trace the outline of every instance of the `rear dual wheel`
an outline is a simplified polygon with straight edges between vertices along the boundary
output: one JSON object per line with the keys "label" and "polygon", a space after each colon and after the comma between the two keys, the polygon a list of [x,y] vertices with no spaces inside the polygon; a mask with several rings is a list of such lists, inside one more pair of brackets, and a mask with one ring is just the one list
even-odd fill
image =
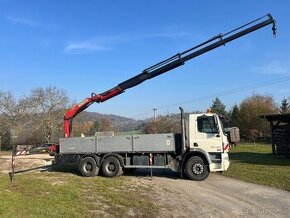
{"label": "rear dual wheel", "polygon": [[122,172],[122,168],[120,162],[117,157],[112,156],[108,156],[110,157],[105,158],[103,162],[102,163],[102,167],[101,165],[102,172],[105,177],[114,177],[121,174]]}
{"label": "rear dual wheel", "polygon": [[78,167],[79,171],[82,175],[86,177],[90,177],[98,175],[99,169],[99,168],[96,163],[95,159],[91,157],[84,157],[80,162]]}

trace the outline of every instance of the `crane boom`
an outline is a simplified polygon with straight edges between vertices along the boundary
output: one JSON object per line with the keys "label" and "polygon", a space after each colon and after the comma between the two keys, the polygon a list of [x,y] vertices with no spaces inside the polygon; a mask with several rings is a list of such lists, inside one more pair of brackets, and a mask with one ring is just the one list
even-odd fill
{"label": "crane boom", "polygon": [[144,69],[141,73],[119,84],[113,88],[109,90],[99,94],[92,93],[90,97],[85,99],[80,103],[74,106],[67,111],[64,117],[64,137],[70,137],[71,133],[72,124],[73,118],[88,107],[94,102],[99,103],[103,102],[109,99],[122,93],[127,89],[131,88],[145,81],[146,80],[151,79],[178,67],[184,64],[185,62],[203,54],[245,35],[264,27],[271,24],[273,25],[272,27],[273,35],[276,36],[276,28],[275,21],[270,13],[266,15],[253,21],[252,21],[227,33],[217,35],[206,41],[183,52],[177,54],[148,68]]}

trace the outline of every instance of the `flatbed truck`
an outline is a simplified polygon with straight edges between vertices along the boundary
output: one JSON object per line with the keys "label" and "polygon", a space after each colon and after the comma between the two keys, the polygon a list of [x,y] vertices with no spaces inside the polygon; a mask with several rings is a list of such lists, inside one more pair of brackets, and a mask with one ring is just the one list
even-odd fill
{"label": "flatbed truck", "polygon": [[64,138],[60,138],[60,145],[56,148],[55,159],[55,163],[73,163],[78,164],[78,168],[81,174],[88,177],[98,175],[100,168],[103,175],[107,177],[113,177],[121,174],[124,168],[168,168],[186,175],[189,179],[201,181],[207,178],[210,172],[227,170],[230,163],[228,154],[229,144],[218,115],[210,113],[196,114],[189,114],[186,118],[181,107],[181,133],[177,134],[169,133],[165,134],[131,135],[110,136],[106,135],[98,135],[90,137],[72,137],[71,133],[73,118],[92,104],[103,102],[122,93],[127,89],[131,88],[147,80],[155,77],[172,70],[186,63],[185,62],[212,50],[238,38],[271,24],[274,37],[276,33],[276,28],[275,21],[270,13],[264,16],[235,29],[227,33],[217,35],[206,41],[183,52],[177,54],[146,69],[141,73],[119,84],[113,88],[100,94],[91,93],[91,97],[85,99],[80,103],[74,106],[67,111],[64,117]]}

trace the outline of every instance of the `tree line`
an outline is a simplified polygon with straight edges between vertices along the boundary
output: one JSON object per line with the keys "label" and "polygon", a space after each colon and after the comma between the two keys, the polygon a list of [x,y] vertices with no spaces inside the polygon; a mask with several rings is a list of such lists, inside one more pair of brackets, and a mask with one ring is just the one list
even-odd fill
{"label": "tree line", "polygon": [[[290,113],[290,107],[289,98],[284,98],[280,104],[275,103],[274,98],[266,95],[255,94],[245,99],[239,104],[234,104],[234,106],[228,110],[226,110],[226,105],[217,97],[213,100],[210,108],[213,113],[220,115],[222,121],[225,128],[230,127],[239,127],[242,139],[248,141],[252,142],[261,141],[269,141],[271,134],[270,126],[267,120],[261,118],[261,116],[270,114],[285,113]],[[166,116],[162,116],[158,117],[154,122],[153,118],[151,121],[147,122],[143,131],[146,133],[153,133],[180,132],[180,120],[178,116],[174,115],[170,115]]]}
{"label": "tree line", "polygon": [[[50,87],[32,89],[27,95],[17,98],[9,91],[0,91],[0,141],[1,149],[11,149],[12,144],[39,144],[52,142],[57,143],[59,138],[63,137],[63,118],[65,111],[73,105],[65,90],[59,89],[49,86]],[[224,127],[235,126],[240,128],[241,135],[248,140],[256,140],[262,138],[266,138],[270,136],[269,123],[258,117],[265,114],[282,113],[286,113],[290,112],[290,108],[289,99],[284,98],[280,104],[275,103],[273,97],[256,94],[243,100],[239,105],[235,104],[230,110],[226,110],[226,107],[218,97],[212,101],[211,110],[223,117]],[[138,127],[139,132],[146,133],[155,133],[180,132],[180,119],[178,114],[172,114],[174,115],[160,116],[155,120],[147,120],[142,122]],[[79,115],[74,121],[73,136],[92,135],[99,131],[118,131],[118,126],[113,126],[108,118],[101,118],[97,120],[83,121]]]}
{"label": "tree line", "polygon": [[51,87],[32,89],[29,94],[18,98],[15,97],[11,91],[0,91],[0,133],[2,149],[7,149],[11,148],[12,144],[35,144],[54,141],[61,136],[62,120],[65,110],[69,105],[69,99],[65,91],[49,86]]}
{"label": "tree line", "polygon": [[289,99],[284,98],[280,104],[275,103],[273,96],[254,94],[252,96],[248,97],[242,101],[239,105],[235,104],[228,112],[225,106],[218,97],[214,99],[211,107],[212,111],[224,117],[224,127],[239,127],[241,136],[244,140],[251,141],[255,141],[259,140],[266,141],[270,139],[271,133],[270,126],[267,120],[260,117],[264,115],[283,113],[290,113],[290,108]]}
{"label": "tree line", "polygon": [[[46,143],[58,143],[59,138],[63,137],[63,117],[67,109],[71,107],[73,104],[69,99],[65,90],[59,89],[49,86],[50,87],[32,89],[29,94],[18,98],[15,97],[11,91],[0,91],[0,149],[7,150],[11,149],[13,144],[19,144],[34,145]],[[97,131],[107,131],[114,130],[108,119],[103,118],[98,121],[90,121],[84,122],[80,119],[75,119],[73,131],[75,136],[81,136],[82,132],[88,135],[92,135]]]}

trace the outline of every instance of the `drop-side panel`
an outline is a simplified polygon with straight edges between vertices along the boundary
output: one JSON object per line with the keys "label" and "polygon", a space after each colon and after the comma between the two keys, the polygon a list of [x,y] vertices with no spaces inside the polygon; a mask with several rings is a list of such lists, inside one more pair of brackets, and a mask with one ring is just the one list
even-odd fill
{"label": "drop-side panel", "polygon": [[134,135],[133,138],[133,148],[134,152],[173,152],[175,151],[175,147],[174,134],[145,134],[143,135]]}
{"label": "drop-side panel", "polygon": [[81,137],[77,138],[61,138],[60,141],[60,153],[67,153],[65,154],[74,153],[95,153],[96,151],[95,137]]}
{"label": "drop-side panel", "polygon": [[96,137],[97,147],[97,153],[118,152],[132,152],[132,137],[130,136],[98,136]]}

